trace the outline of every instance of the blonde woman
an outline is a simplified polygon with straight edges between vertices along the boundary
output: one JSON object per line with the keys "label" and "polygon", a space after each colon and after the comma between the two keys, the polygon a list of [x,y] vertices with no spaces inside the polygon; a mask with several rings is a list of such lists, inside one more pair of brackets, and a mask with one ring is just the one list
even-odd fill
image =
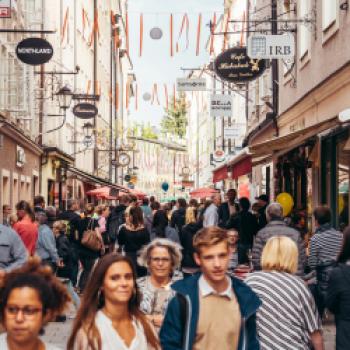
{"label": "blonde woman", "polygon": [[260,342],[260,346],[261,350],[279,349],[288,350],[304,350],[311,348],[311,343],[314,350],[324,350],[321,329],[321,321],[313,298],[309,290],[301,278],[294,275],[296,273],[298,265],[298,248],[292,239],[284,236],[276,236],[269,239],[263,250],[261,261],[262,271],[255,272],[248,276],[245,281],[261,299],[262,304],[257,313],[257,330]]}

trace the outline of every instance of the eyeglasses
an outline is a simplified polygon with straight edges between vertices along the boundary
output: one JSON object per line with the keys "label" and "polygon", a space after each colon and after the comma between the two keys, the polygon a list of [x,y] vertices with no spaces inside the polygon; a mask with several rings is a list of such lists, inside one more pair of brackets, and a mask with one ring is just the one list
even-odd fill
{"label": "eyeglasses", "polygon": [[170,262],[170,258],[167,258],[163,257],[165,258],[156,257],[152,257],[150,258],[152,262],[156,263],[160,263],[160,262],[164,263],[168,263]]}
{"label": "eyeglasses", "polygon": [[22,311],[23,316],[30,318],[35,316],[37,314],[42,311],[42,308],[39,308],[27,306],[23,307],[23,308],[15,306],[6,306],[6,310],[8,315],[12,317],[16,317],[20,311],[21,313]]}

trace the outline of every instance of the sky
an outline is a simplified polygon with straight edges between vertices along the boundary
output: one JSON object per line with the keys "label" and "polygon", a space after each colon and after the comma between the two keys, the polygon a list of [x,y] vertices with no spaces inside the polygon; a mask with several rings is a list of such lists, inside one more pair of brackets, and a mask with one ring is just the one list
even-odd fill
{"label": "sky", "polygon": [[[178,77],[183,77],[189,72],[184,72],[179,68],[197,68],[209,62],[209,55],[205,47],[210,34],[208,25],[215,11],[218,19],[223,12],[223,0],[129,0],[129,39],[130,53],[133,64],[133,71],[136,76],[138,91],[138,109],[135,111],[135,100],[131,104],[131,119],[139,123],[149,123],[153,126],[159,126],[164,113],[165,100],[164,84],[167,84],[168,94],[172,96],[173,85]],[[189,23],[189,46],[186,51],[186,34],[184,29],[179,45],[179,52],[176,53],[175,47],[179,34],[184,13],[188,13]],[[152,95],[153,83],[157,83],[160,106],[155,102],[152,106],[151,101],[144,101],[143,96],[146,92]],[[200,53],[196,57],[196,41],[199,12],[202,14]],[[140,16],[141,12],[143,16],[143,56],[139,57],[139,41]],[[174,56],[170,57],[170,16],[172,12],[174,17],[173,33],[174,51]],[[163,35],[160,40],[152,40],[149,33],[154,26],[162,29]]]}

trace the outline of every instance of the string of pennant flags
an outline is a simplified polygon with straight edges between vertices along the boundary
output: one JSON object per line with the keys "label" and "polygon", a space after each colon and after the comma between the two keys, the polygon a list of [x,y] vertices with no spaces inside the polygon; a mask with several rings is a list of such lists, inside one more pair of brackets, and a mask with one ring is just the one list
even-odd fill
{"label": "string of pennant flags", "polygon": [[[189,12],[181,14],[182,18],[180,22],[179,28],[175,28],[175,14],[180,15],[177,13],[169,13],[164,15],[169,16],[169,52],[171,58],[177,53],[180,53],[181,42],[184,41],[185,43],[183,50],[188,50],[190,46],[190,33],[191,27]],[[94,44],[95,37],[100,41],[99,12],[96,8],[91,21],[86,10],[83,6],[81,12],[81,20],[82,34],[84,38],[86,37],[88,46],[90,47]],[[219,31],[224,33],[222,51],[226,50],[228,46],[228,37],[229,25],[234,26],[234,31],[241,30],[241,37],[240,42],[242,47],[244,41],[245,19],[245,11],[242,16],[242,24],[231,23],[232,15],[229,9],[225,15],[220,14],[221,24]],[[195,24],[196,31],[195,44],[195,55],[198,56],[200,52],[200,46],[202,34],[203,16],[203,12],[194,14],[198,17]],[[68,5],[64,11],[63,23],[61,30],[61,44],[69,43],[69,16],[70,8]],[[138,35],[139,37],[138,54],[141,58],[143,53],[145,34],[144,36],[145,20],[144,13],[139,13]],[[128,11],[125,15],[125,44],[127,53],[129,54],[130,46],[129,47],[130,34],[129,27],[130,27]],[[210,20],[211,26],[216,31],[218,20],[217,12],[213,12]],[[211,55],[214,51],[214,42],[215,34],[211,31],[209,50]],[[117,30],[114,37],[116,49],[120,43],[120,38]],[[111,24],[116,26],[114,13],[111,10]],[[176,29],[179,30],[176,36]]]}

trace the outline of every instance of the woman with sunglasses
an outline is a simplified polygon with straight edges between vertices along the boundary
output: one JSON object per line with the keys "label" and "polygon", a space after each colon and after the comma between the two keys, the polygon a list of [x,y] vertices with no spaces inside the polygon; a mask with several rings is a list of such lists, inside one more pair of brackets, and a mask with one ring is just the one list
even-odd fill
{"label": "woman with sunglasses", "polygon": [[140,299],[140,295],[136,282],[136,272],[133,263],[129,258],[116,253],[112,253],[105,256],[99,261],[94,269],[86,287],[81,306],[76,317],[72,333],[69,339],[67,349],[70,350],[108,350],[112,349],[125,350],[141,350],[160,349],[159,343],[154,331],[151,326],[146,317],[139,309]]}
{"label": "woman with sunglasses", "polygon": [[68,294],[65,288],[53,274],[52,270],[47,266],[42,266],[39,258],[31,258],[27,263],[20,268],[6,274],[1,278],[0,291],[0,317],[1,323],[6,332],[0,335],[0,350],[58,350],[54,346],[44,343],[39,337],[43,331],[43,327],[50,321],[54,320],[56,315],[60,314],[63,311],[70,299]]}

